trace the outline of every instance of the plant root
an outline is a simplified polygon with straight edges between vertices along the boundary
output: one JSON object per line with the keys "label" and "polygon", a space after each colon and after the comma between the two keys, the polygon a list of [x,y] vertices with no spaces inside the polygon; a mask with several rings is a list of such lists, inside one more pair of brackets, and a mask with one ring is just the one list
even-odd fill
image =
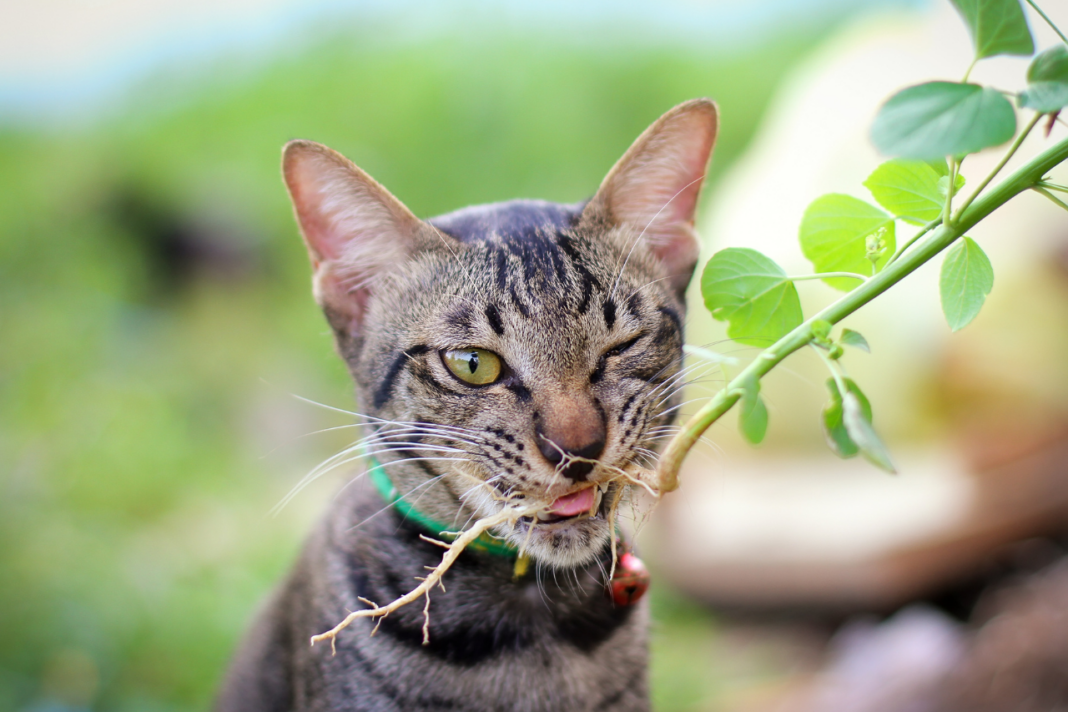
{"label": "plant root", "polygon": [[[311,646],[326,640],[330,640],[332,656],[336,654],[336,639],[339,633],[359,618],[378,618],[371,635],[375,633],[385,617],[402,607],[425,596],[424,608],[423,645],[429,644],[429,617],[430,593],[436,584],[444,590],[444,585],[441,579],[467,546],[498,525],[509,524],[514,527],[519,518],[531,515],[548,505],[544,502],[528,502],[522,507],[507,505],[497,513],[478,520],[469,529],[459,532],[443,532],[457,537],[452,541],[446,542],[421,534],[420,538],[445,549],[441,562],[433,568],[427,567],[430,573],[424,578],[418,578],[419,584],[408,593],[383,606],[362,597],[358,599],[371,607],[351,612],[339,623],[328,631],[310,637]],[[658,472],[641,469],[636,473],[632,474],[618,467],[609,467],[618,475],[609,481],[625,480],[629,485],[642,487],[659,500],[660,490],[648,480],[656,481]],[[609,523],[614,523],[626,486],[617,489],[609,506],[607,516]],[[618,545],[618,537],[612,525],[611,534],[612,567],[608,580],[614,575]],[[584,461],[602,465],[599,461],[565,455],[575,461]],[[528,540],[536,523],[535,519],[528,534]],[[525,541],[520,553],[527,548]]]}
{"label": "plant root", "polygon": [[311,637],[310,641],[311,645],[327,640],[331,642],[331,652],[336,655],[336,636],[358,618],[379,618],[379,624],[381,619],[405,605],[413,602],[422,596],[427,597],[424,608],[423,645],[429,644],[429,592],[436,585],[467,546],[488,530],[501,524],[514,523],[521,517],[536,511],[539,507],[526,507],[522,509],[506,508],[495,514],[478,520],[471,528],[459,534],[452,543],[436,542],[446,548],[441,561],[413,590],[384,606],[379,606],[373,602],[360,598],[362,602],[369,604],[373,607],[350,612],[340,623],[330,630]]}

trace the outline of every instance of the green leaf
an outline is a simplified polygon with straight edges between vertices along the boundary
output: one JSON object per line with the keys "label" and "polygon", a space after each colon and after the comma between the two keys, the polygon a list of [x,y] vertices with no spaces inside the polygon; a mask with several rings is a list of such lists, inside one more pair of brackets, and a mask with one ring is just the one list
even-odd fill
{"label": "green leaf", "polygon": [[857,348],[871,354],[870,347],[864,336],[856,331],[847,328],[842,331],[840,339],[841,344]]}
{"label": "green leaf", "polygon": [[[869,237],[882,240],[883,249],[875,263],[877,269],[883,268],[895,249],[895,236],[893,218],[865,201],[841,194],[828,194],[816,199],[806,210],[801,222],[799,237],[803,254],[812,262],[816,272],[845,271],[868,275],[873,273],[872,262],[868,259]],[[860,280],[839,277],[823,279],[828,285],[847,292],[860,284]]]}
{"label": "green leaf", "polygon": [[1029,56],[1034,53],[1034,42],[1019,0],[952,0],[968,26],[976,49],[976,60],[1001,54]]}
{"label": "green leaf", "polygon": [[884,154],[919,159],[964,155],[1004,143],[1012,138],[1016,129],[1016,115],[1011,103],[998,91],[977,85],[948,82],[930,82],[901,90],[882,105],[872,127],[871,136],[876,148]]}
{"label": "green leaf", "polygon": [[729,321],[728,336],[741,344],[761,347],[768,346],[802,323],[803,316],[796,288],[781,268],[773,261],[755,250],[744,248],[727,248],[715,254],[706,265],[702,274],[701,287],[706,307],[718,321]]}
{"label": "green leaf", "polygon": [[942,266],[940,281],[941,300],[944,313],[952,331],[956,331],[964,327],[976,317],[993,286],[994,276],[990,261],[980,247],[971,238],[965,237],[947,253]]}
{"label": "green leaf", "polygon": [[[835,379],[831,378],[826,382],[832,400],[823,408],[822,419],[824,433],[827,439],[828,446],[840,457],[848,459],[857,455],[860,451],[859,447],[850,436],[845,426],[843,400]],[[872,415],[870,404],[864,395],[851,379],[845,378],[844,381],[847,391],[853,391],[857,394],[866,417],[870,420]]]}
{"label": "green leaf", "polygon": [[829,321],[818,319],[811,322],[810,326],[811,332],[817,340],[825,340],[829,338],[833,326]]}
{"label": "green leaf", "polygon": [[[931,162],[908,159],[892,159],[879,166],[863,183],[871,192],[876,201],[894,215],[912,224],[923,225],[941,216],[948,186],[948,169],[941,175]],[[963,177],[958,176],[955,192],[963,186]]]}
{"label": "green leaf", "polygon": [[1068,105],[1068,46],[1058,44],[1035,57],[1030,66],[1027,75],[1029,86],[1019,95],[1018,103],[1021,108],[1028,108],[1044,113],[1056,111]]}
{"label": "green leaf", "polygon": [[892,474],[896,471],[886,448],[872,427],[872,411],[870,403],[857,384],[849,378],[842,379],[846,389],[844,395],[840,392],[836,379],[832,378],[826,382],[832,400],[823,409],[823,426],[828,445],[839,457],[850,458],[860,453],[873,464]]}
{"label": "green leaf", "polygon": [[939,177],[948,177],[949,173],[949,168],[948,163],[944,157],[923,161],[936,172]]}
{"label": "green leaf", "polygon": [[843,423],[850,437],[857,446],[865,459],[886,472],[895,473],[896,469],[891,460],[887,449],[874,430],[872,423],[872,416],[870,404],[856,385],[847,385],[847,392],[842,396],[843,410]]}
{"label": "green leaf", "polygon": [[1068,46],[1059,44],[1042,52],[1033,59],[1028,69],[1027,78],[1029,83],[1049,81],[1060,82],[1068,82]]}
{"label": "green leaf", "polygon": [[1058,111],[1068,105],[1068,83],[1042,82],[1031,84],[1019,94],[1018,105],[1022,108],[1030,109],[1042,113],[1048,113]]}
{"label": "green leaf", "polygon": [[745,438],[754,445],[762,442],[766,434],[768,423],[768,412],[762,398],[759,394],[760,386],[759,381],[754,379],[745,382],[739,417],[739,426]]}

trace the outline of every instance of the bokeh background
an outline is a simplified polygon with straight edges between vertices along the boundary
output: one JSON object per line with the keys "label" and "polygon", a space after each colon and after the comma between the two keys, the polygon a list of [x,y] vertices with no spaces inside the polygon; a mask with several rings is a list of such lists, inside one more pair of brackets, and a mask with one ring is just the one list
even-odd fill
{"label": "bokeh background", "polygon": [[[321,432],[352,419],[308,401],[346,410],[352,403],[350,384],[310,295],[308,266],[278,174],[279,148],[290,138],[312,138],[346,153],[422,217],[474,203],[528,196],[570,202],[587,197],[634,138],[669,106],[696,96],[712,96],[721,106],[722,128],[706,193],[706,207],[725,215],[715,196],[734,195],[724,177],[744,175],[738,163],[762,126],[790,126],[785,95],[850,30],[925,22],[934,4],[907,0],[806,0],[464,3],[211,0],[8,0],[0,5],[0,710],[51,712],[82,710],[206,710],[233,648],[258,602],[287,569],[322,505],[353,473],[335,472],[303,492],[275,517],[268,513],[310,468],[349,441],[343,430]],[[658,710],[724,709],[736,688],[772,685],[796,663],[809,632],[768,641],[726,624],[667,578],[654,588],[653,697]],[[816,197],[804,172],[775,177],[775,198]],[[722,216],[708,247],[746,243],[746,233]],[[786,426],[767,449],[783,453],[819,430]],[[798,221],[800,210],[785,206],[749,219]],[[698,342],[716,342],[714,328],[698,325]],[[773,414],[791,411],[782,395],[773,397]],[[793,245],[792,227],[776,238]]]}

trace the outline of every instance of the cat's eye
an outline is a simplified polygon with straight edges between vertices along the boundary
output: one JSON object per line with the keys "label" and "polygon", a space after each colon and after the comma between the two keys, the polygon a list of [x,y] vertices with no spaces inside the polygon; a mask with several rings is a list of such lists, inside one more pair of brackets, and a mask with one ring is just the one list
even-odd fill
{"label": "cat's eye", "polygon": [[639,335],[631,339],[608,350],[604,355],[606,357],[610,357],[617,356],[625,352],[635,345],[641,338],[644,334],[639,334]]}
{"label": "cat's eye", "polygon": [[489,351],[476,348],[466,348],[446,351],[442,355],[443,361],[451,373],[464,382],[474,385],[485,385],[495,382],[500,376],[502,369],[502,365],[500,357]]}

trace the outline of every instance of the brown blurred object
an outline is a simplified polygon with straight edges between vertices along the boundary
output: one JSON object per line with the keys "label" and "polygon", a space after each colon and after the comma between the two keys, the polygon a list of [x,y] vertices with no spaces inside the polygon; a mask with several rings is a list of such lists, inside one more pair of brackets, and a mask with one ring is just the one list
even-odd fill
{"label": "brown blurred object", "polygon": [[[666,498],[654,522],[654,561],[660,574],[691,595],[714,606],[747,610],[779,610],[841,614],[868,611],[890,611],[982,571],[991,556],[1010,543],[1063,530],[1068,516],[1068,422],[1058,421],[1042,430],[1030,425],[1023,434],[1009,424],[969,432],[963,450],[971,455],[964,463],[936,455],[924,455],[890,480],[859,460],[840,464],[840,475],[826,472],[837,463],[790,461],[770,475],[758,470],[731,473],[754,491],[744,502],[725,502],[725,511],[710,510],[707,498],[725,497],[715,481],[695,485],[688,497]],[[759,527],[760,509],[771,505],[761,501],[758,480],[767,475],[768,497],[789,478],[797,477],[796,508],[826,507],[808,523],[779,521],[782,531],[754,535],[724,534],[726,516],[751,529]],[[790,544],[813,534],[807,530],[818,526],[831,530],[835,541],[821,541],[789,551]],[[813,501],[850,487],[867,487],[872,491],[852,496],[846,490],[832,507]],[[942,499],[944,511],[929,508]],[[835,535],[833,517],[843,520]],[[849,525],[863,518],[865,527]]]}
{"label": "brown blurred object", "polygon": [[1068,557],[1019,583],[986,595],[971,630],[930,609],[910,609],[877,626],[850,625],[836,636],[826,669],[803,685],[796,685],[776,701],[745,709],[764,712],[1053,712],[1068,709],[1068,568]]}
{"label": "brown blurred object", "polygon": [[1051,569],[997,595],[988,621],[978,630],[964,658],[949,676],[929,693],[937,702],[933,709],[957,712],[1043,712],[1068,709],[1068,560],[1063,560]]}

